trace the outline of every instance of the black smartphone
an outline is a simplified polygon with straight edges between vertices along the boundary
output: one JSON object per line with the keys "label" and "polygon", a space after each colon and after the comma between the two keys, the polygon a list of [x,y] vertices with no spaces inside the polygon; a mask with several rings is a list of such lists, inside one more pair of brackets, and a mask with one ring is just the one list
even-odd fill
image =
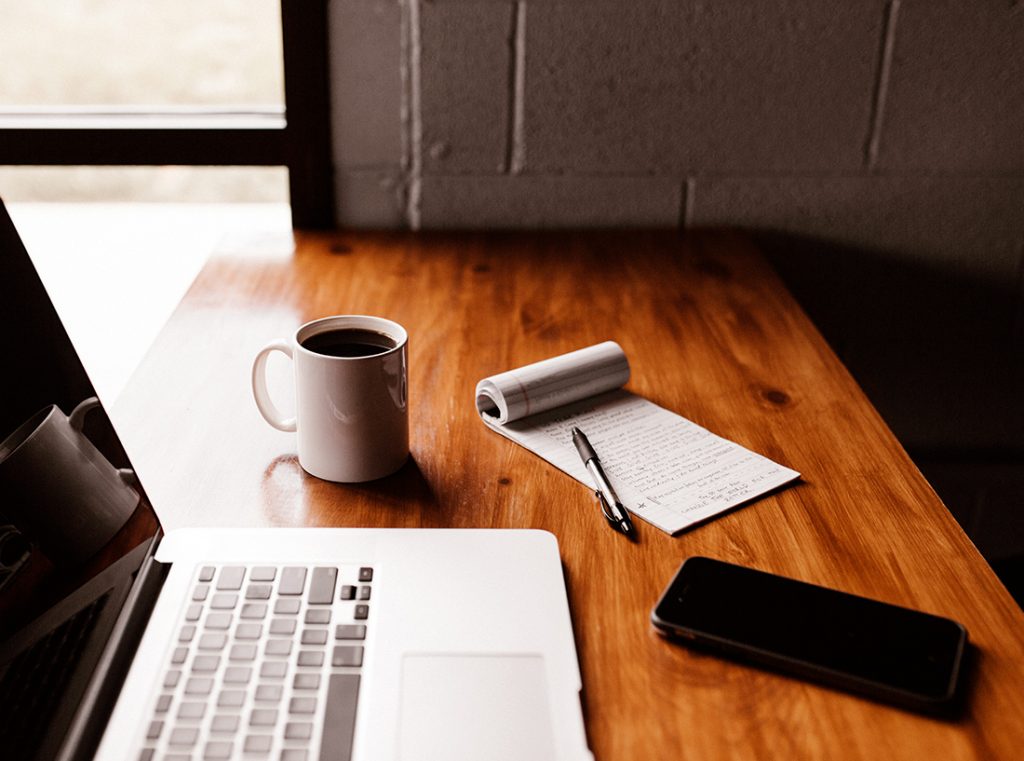
{"label": "black smartphone", "polygon": [[967,644],[967,630],[956,621],[708,558],[692,557],[685,561],[652,612],[652,622],[659,631],[695,646],[715,651],[917,710],[946,714],[954,704]]}

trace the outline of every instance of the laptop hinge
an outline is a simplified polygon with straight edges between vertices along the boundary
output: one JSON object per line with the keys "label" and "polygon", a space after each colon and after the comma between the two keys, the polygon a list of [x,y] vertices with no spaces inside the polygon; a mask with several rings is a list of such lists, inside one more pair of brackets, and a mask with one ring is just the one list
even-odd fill
{"label": "laptop hinge", "polygon": [[170,563],[161,563],[155,559],[156,547],[163,534],[159,531],[153,539],[108,640],[55,761],[78,761],[92,757],[121,689],[122,685],[170,567]]}

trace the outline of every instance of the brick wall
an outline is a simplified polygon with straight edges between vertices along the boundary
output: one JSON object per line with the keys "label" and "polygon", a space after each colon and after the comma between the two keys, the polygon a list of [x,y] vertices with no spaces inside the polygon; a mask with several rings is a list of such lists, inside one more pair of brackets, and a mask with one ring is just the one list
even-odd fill
{"label": "brick wall", "polygon": [[984,459],[995,450],[1015,463],[1024,443],[1024,301],[1024,0],[419,0],[330,0],[338,222],[355,227],[472,228],[591,226],[740,226],[755,231],[796,293],[898,434],[911,449]]}

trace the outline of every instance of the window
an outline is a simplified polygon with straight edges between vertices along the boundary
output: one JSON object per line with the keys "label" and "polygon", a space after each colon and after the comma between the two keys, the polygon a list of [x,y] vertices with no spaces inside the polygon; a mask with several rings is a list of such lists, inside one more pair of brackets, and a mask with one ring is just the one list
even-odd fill
{"label": "window", "polygon": [[0,0],[4,23],[0,33],[0,165],[61,167],[88,166],[286,167],[294,226],[327,228],[333,224],[328,105],[326,0],[151,0],[145,4],[124,0],[50,0],[46,3]]}

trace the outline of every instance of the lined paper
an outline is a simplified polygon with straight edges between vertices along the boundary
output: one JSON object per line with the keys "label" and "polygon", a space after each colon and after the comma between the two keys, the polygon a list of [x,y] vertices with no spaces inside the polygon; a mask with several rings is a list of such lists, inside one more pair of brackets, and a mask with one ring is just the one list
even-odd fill
{"label": "lined paper", "polygon": [[[477,408],[487,426],[523,446],[590,488],[594,486],[572,442],[571,429],[578,426],[589,438],[624,506],[637,516],[672,535],[799,478],[799,473],[772,461],[620,387],[629,377],[628,361],[617,343],[606,343],[485,379],[477,385]],[[578,366],[582,381],[576,386],[572,383],[574,363]],[[554,369],[551,379],[545,379],[546,368]],[[511,391],[504,400],[493,397]]]}

